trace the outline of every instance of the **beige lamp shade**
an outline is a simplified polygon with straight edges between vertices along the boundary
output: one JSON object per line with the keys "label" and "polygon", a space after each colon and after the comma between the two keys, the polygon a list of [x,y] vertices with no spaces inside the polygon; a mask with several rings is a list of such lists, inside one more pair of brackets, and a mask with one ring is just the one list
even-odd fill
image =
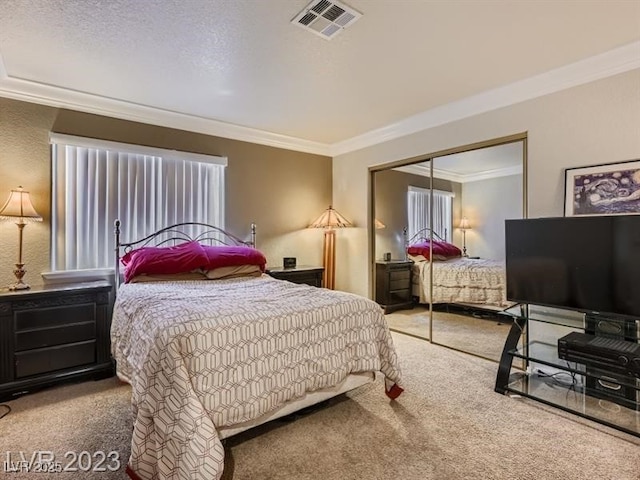
{"label": "beige lamp shade", "polygon": [[309,228],[344,228],[354,226],[347,219],[334,209],[330,205],[318,218],[309,225]]}
{"label": "beige lamp shade", "polygon": [[386,228],[386,225],[381,222],[381,221],[376,218],[375,220],[374,218],[374,223],[375,229],[382,229]]}
{"label": "beige lamp shade", "polygon": [[462,217],[461,221],[460,222],[459,228],[463,230],[466,230],[471,228],[468,220],[466,217]]}
{"label": "beige lamp shade", "polygon": [[18,219],[18,223],[33,222],[42,221],[42,217],[37,213],[31,201],[29,192],[24,190],[21,186],[16,189],[12,189],[9,198],[0,211],[0,219],[9,220],[13,220]]}

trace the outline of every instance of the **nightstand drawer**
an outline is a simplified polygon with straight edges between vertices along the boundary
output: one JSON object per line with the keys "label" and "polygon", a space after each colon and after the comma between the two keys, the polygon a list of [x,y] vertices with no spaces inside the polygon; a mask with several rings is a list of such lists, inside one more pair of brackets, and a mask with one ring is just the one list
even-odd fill
{"label": "nightstand drawer", "polygon": [[406,269],[402,270],[391,270],[389,273],[389,281],[394,282],[400,280],[404,280],[408,282],[411,277],[411,271]]}
{"label": "nightstand drawer", "polygon": [[402,303],[411,302],[411,289],[407,289],[403,290],[389,291],[388,302],[390,304],[395,304]]}
{"label": "nightstand drawer", "polygon": [[84,322],[73,324],[60,326],[56,327],[22,331],[16,333],[15,348],[16,352],[32,349],[79,342],[82,341],[95,339],[96,335],[96,326],[95,322]]}
{"label": "nightstand drawer", "polygon": [[319,287],[321,286],[321,277],[313,273],[301,272],[293,272],[286,275],[281,275],[273,274],[274,278],[277,278],[295,283],[302,284],[306,284]]}
{"label": "nightstand drawer", "polygon": [[405,280],[409,280],[411,275],[411,271],[406,269],[398,270],[390,270],[389,273],[389,277],[390,281]]}
{"label": "nightstand drawer", "polygon": [[389,283],[389,288],[391,291],[398,290],[406,289],[410,289],[410,278],[409,277],[405,278],[396,280],[391,280]]}
{"label": "nightstand drawer", "polygon": [[58,306],[45,308],[22,310],[16,309],[14,313],[15,323],[15,331],[30,329],[45,328],[69,324],[71,319],[80,318],[95,318],[95,303],[82,303],[82,304]]}
{"label": "nightstand drawer", "polygon": [[15,377],[18,379],[30,376],[93,363],[96,361],[96,350],[95,341],[88,341],[79,343],[39,349],[16,353],[15,356]]}
{"label": "nightstand drawer", "polygon": [[324,267],[297,266],[299,267],[287,268],[278,267],[267,269],[266,273],[273,277],[278,279],[300,284],[305,284],[316,287],[322,287],[323,275]]}

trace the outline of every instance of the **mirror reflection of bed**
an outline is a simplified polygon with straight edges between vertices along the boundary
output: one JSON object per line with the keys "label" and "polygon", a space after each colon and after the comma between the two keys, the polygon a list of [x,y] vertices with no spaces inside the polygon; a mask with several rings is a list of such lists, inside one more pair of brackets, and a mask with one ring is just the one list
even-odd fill
{"label": "mirror reflection of bed", "polygon": [[[395,311],[386,316],[391,329],[495,361],[499,360],[510,325],[499,312],[511,305],[506,299],[504,275],[504,219],[523,217],[523,189],[524,142],[520,139],[511,142],[423,160],[404,166],[374,172],[374,217],[386,226],[374,231],[375,261],[382,262],[386,253],[393,259],[412,259],[412,290],[415,308]],[[440,255],[437,242],[457,247],[461,253],[446,258]],[[408,254],[407,245],[419,244],[421,239],[426,251]],[[433,245],[434,255],[429,259],[429,246]],[[432,226],[435,237],[429,232]]]}

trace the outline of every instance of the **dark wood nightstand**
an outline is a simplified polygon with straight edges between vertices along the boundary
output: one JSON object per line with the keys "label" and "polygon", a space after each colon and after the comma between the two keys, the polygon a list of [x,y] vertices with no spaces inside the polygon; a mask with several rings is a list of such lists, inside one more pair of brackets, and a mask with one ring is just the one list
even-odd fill
{"label": "dark wood nightstand", "polygon": [[111,285],[107,282],[86,282],[32,288],[28,290],[0,292],[0,400],[6,400],[42,388],[70,380],[96,379],[109,377],[115,372],[110,352],[110,328],[111,318],[110,299]]}
{"label": "dark wood nightstand", "polygon": [[301,284],[306,284],[317,287],[322,287],[323,267],[307,266],[299,266],[293,268],[275,267],[267,269],[266,273],[275,278]]}
{"label": "dark wood nightstand", "polygon": [[411,285],[411,268],[414,262],[401,260],[392,261],[376,262],[376,302],[383,306],[385,310],[385,314],[390,313],[396,310],[413,308]]}

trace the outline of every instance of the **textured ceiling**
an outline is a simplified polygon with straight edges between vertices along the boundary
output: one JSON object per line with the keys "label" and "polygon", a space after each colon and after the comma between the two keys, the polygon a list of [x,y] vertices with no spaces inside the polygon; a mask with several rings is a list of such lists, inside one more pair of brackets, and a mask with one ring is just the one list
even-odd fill
{"label": "textured ceiling", "polygon": [[345,0],[347,4],[363,14],[359,21],[329,42],[289,23],[309,1],[294,0],[0,0],[0,75],[12,79],[38,85],[42,89],[91,94],[79,98],[89,104],[99,98],[127,103],[221,122],[325,144],[340,142],[446,104],[540,74],[640,40],[640,0],[561,0],[551,1],[489,0]]}

